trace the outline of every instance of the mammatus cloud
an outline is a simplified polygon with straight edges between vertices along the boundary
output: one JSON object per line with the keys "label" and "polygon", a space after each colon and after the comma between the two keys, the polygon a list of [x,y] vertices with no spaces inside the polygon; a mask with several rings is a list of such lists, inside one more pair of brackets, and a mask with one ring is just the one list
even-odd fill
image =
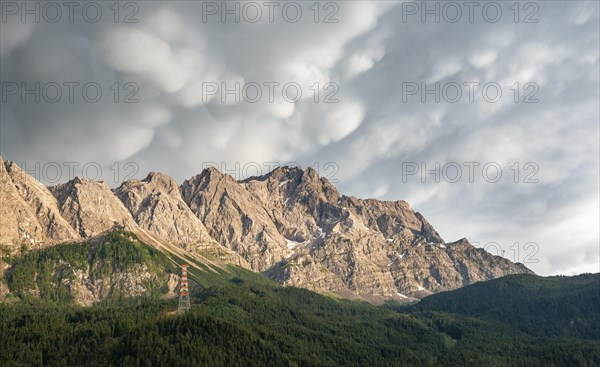
{"label": "mammatus cloud", "polygon": [[[1,153],[3,158],[24,162],[98,162],[104,169],[104,179],[115,185],[111,164],[133,162],[140,170],[121,173],[142,176],[150,170],[161,170],[181,181],[200,171],[206,163],[222,164],[235,175],[256,174],[256,165],[266,171],[272,162],[319,166],[322,175],[338,181],[340,191],[357,196],[408,201],[428,218],[447,241],[465,236],[490,250],[499,249],[511,260],[538,260],[526,264],[540,274],[599,271],[598,134],[599,69],[598,4],[593,2],[541,2],[533,23],[525,23],[526,8],[516,15],[504,6],[502,19],[491,23],[477,10],[473,23],[464,16],[456,22],[411,15],[411,2],[338,2],[334,8],[321,8],[318,15],[302,2],[303,15],[296,23],[283,19],[278,8],[271,23],[265,12],[257,22],[221,20],[221,14],[208,15],[206,2],[186,2],[166,5],[159,2],[139,2],[138,23],[114,22],[110,14],[94,24],[77,17],[74,22],[21,22],[18,16],[0,24],[1,82],[62,85],[63,97],[58,103],[38,102],[3,92],[1,119]],[[95,89],[81,90],[92,81],[103,93],[96,103],[87,100]],[[481,172],[486,164],[490,170],[500,168],[503,176],[495,182]],[[72,102],[68,100],[64,83],[77,82]],[[457,165],[463,170],[459,179],[452,180]],[[496,83],[502,94],[493,100]],[[438,99],[428,90],[439,88]],[[470,181],[469,166],[475,171]]]}

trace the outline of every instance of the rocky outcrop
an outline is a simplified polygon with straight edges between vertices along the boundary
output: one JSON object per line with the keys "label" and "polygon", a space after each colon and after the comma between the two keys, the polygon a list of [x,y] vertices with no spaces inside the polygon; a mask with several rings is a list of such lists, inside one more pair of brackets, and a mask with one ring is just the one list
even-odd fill
{"label": "rocky outcrop", "polygon": [[21,196],[15,184],[6,170],[4,163],[0,157],[0,247],[2,252],[11,253],[17,253],[22,246],[28,247],[34,244],[43,242],[44,238],[44,231],[34,212]]}
{"label": "rocky outcrop", "polygon": [[[245,257],[253,266],[254,270],[261,271],[283,284],[307,288],[318,291],[333,291],[341,294],[399,299],[422,296],[509,274],[530,272],[526,267],[477,249],[465,240],[448,245],[424,217],[403,201],[364,200],[340,195],[326,179],[319,177],[313,169],[281,167],[266,175],[237,182],[213,169],[209,169],[182,184],[183,199],[207,226],[212,234]],[[286,248],[281,248],[284,240]]]}
{"label": "rocky outcrop", "polygon": [[408,297],[420,298],[432,293],[458,288],[478,281],[487,280],[515,273],[530,273],[531,271],[521,264],[515,264],[506,259],[492,255],[481,249],[477,249],[465,240],[454,243],[430,242],[430,236],[411,228],[397,227],[389,238],[365,225],[355,214],[351,213],[331,227],[325,227],[325,235],[323,241],[315,240],[299,245],[293,255],[270,269],[267,274],[283,284],[304,287],[318,291],[326,290],[345,293],[349,290],[359,295],[374,295],[386,298],[401,299]]}
{"label": "rocky outcrop", "polygon": [[184,182],[181,188],[184,200],[192,211],[204,224],[208,229],[211,236],[220,243],[241,255],[250,265],[253,270],[263,271],[282,259],[288,254],[287,242],[284,236],[279,232],[268,211],[256,197],[250,194],[245,187],[234,180],[231,176],[222,174],[214,168],[210,168]]}
{"label": "rocky outcrop", "polygon": [[259,201],[261,206],[266,209],[270,219],[275,225],[278,231],[285,237],[286,241],[303,242],[318,238],[322,238],[324,234],[323,229],[337,221],[343,215],[339,207],[335,205],[339,198],[337,190],[325,179],[319,178],[315,170],[310,168],[304,171],[298,168],[281,167],[275,170],[266,176],[251,178],[241,182],[248,192]]}
{"label": "rocky outcrop", "polygon": [[167,284],[167,292],[166,297],[171,298],[176,297],[177,295],[176,291],[179,284],[179,276],[171,273],[168,275]]}
{"label": "rocky outcrop", "polygon": [[112,192],[106,183],[76,178],[66,183],[51,187],[50,190],[57,199],[60,211],[63,218],[65,218],[81,237],[91,237],[99,234],[114,228],[124,228],[134,230],[136,225],[128,210],[124,206]]}
{"label": "rocky outcrop", "polygon": [[20,195],[25,201],[36,215],[37,219],[43,230],[45,242],[55,243],[74,240],[79,238],[79,235],[61,215],[56,199],[47,187],[26,173],[18,166],[14,162],[7,161],[5,165],[7,172]]}
{"label": "rocky outcrop", "polygon": [[[71,293],[75,302],[80,305],[85,306],[89,306],[102,301],[117,293],[123,294],[129,297],[138,297],[151,293],[155,284],[165,284],[171,279],[172,275],[157,274],[149,269],[146,265],[140,264],[134,269],[129,269],[125,272],[115,272],[101,277],[93,276],[90,269],[85,270],[77,269],[72,270],[74,276],[61,278],[60,281],[67,291]],[[167,294],[168,298],[173,295]]]}
{"label": "rocky outcrop", "polygon": [[179,187],[171,177],[157,173],[151,173],[143,180],[129,180],[116,189],[115,193],[132,215],[138,226],[147,229],[164,240],[175,243],[210,243],[214,242],[200,220],[195,216],[182,199]]}
{"label": "rocky outcrop", "polygon": [[130,212],[138,226],[151,232],[164,241],[177,245],[193,254],[208,255],[241,266],[249,267],[246,261],[236,253],[222,246],[211,237],[202,222],[194,214],[183,200],[181,194],[179,186],[170,176],[152,172],[144,180],[129,180],[114,191],[116,195]]}
{"label": "rocky outcrop", "polygon": [[158,173],[150,173],[144,180],[128,180],[113,192],[105,183],[77,179],[47,189],[11,163],[0,165],[0,190],[2,194],[0,242],[15,253],[22,243],[50,244],[61,241],[89,238],[115,228],[124,228],[138,234],[144,239],[152,237],[151,245],[161,250],[168,249],[183,258],[195,259],[212,268],[223,267],[223,263],[233,263],[265,274],[283,284],[336,293],[352,298],[405,300],[511,274],[532,272],[524,266],[474,247],[465,239],[447,244],[430,223],[405,201],[385,201],[357,198],[341,195],[327,179],[319,177],[314,169],[282,167],[262,176],[239,181],[210,168],[178,185],[171,177]]}

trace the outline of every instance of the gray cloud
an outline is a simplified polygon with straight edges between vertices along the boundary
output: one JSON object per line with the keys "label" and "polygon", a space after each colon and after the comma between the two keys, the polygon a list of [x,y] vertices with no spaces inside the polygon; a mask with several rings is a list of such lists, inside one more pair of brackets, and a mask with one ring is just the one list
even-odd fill
{"label": "gray cloud", "polygon": [[[128,175],[143,176],[150,170],[164,171],[181,181],[200,171],[207,162],[222,163],[235,175],[255,174],[251,161],[266,170],[266,162],[318,164],[322,175],[337,180],[342,193],[390,200],[405,199],[426,216],[447,241],[465,237],[482,245],[497,243],[508,259],[521,261],[536,248],[522,246],[531,241],[540,247],[529,266],[541,274],[599,271],[599,128],[599,75],[598,2],[540,2],[536,23],[522,23],[527,11],[522,8],[518,24],[504,2],[502,20],[493,24],[477,16],[472,24],[463,17],[458,23],[422,21],[416,16],[408,16],[401,2],[339,2],[338,23],[315,23],[308,3],[302,3],[303,17],[295,24],[277,17],[272,24],[264,15],[258,23],[222,21],[213,16],[203,23],[202,2],[139,2],[138,23],[115,23],[108,11],[98,24],[85,22],[79,16],[74,23],[25,22],[12,17],[0,25],[1,82],[34,83],[97,82],[104,95],[98,103],[88,103],[77,92],[73,103],[63,100],[59,103],[21,103],[18,96],[8,96],[1,110],[1,156],[33,166],[35,162],[99,162],[105,179],[115,186],[113,163],[135,162],[140,171],[120,170],[119,180]],[[304,94],[298,103],[288,103],[278,91],[271,103],[264,94],[258,103],[222,101],[219,95],[202,97],[206,83],[236,83],[297,82]],[[503,96],[496,104],[483,101],[481,88],[475,88],[475,102],[469,103],[465,86],[460,101],[435,103],[430,95],[424,104],[418,94],[403,102],[403,87],[410,83],[446,84],[456,82],[499,83]],[[434,182],[430,174],[424,184],[418,174],[403,178],[403,162],[424,163],[430,169],[454,161],[464,168],[459,182]],[[501,166],[503,177],[496,183],[487,182],[481,175],[481,166],[494,161]],[[523,103],[526,82],[536,83],[538,103]],[[338,103],[323,103],[323,98],[334,88],[324,89],[327,82],[336,82]],[[533,166],[524,167],[529,162],[536,163],[538,183],[523,183]],[[479,162],[473,182],[468,182],[465,162]],[[127,82],[135,82],[137,103],[123,103],[124,98],[135,89],[125,88]],[[320,84],[319,103],[313,102],[315,82]],[[519,103],[514,102],[514,82],[519,82]],[[516,241],[521,247],[518,258],[511,248]],[[515,184],[514,163],[519,162],[519,178]],[[119,89],[118,103],[114,103],[114,83]],[[321,9],[321,18],[332,9]]]}

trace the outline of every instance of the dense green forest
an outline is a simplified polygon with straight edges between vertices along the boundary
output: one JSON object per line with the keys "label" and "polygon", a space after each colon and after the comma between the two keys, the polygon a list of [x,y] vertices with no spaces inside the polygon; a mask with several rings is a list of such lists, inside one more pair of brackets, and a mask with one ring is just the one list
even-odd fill
{"label": "dense green forest", "polygon": [[[73,304],[67,293],[59,297],[50,292],[37,298],[18,294],[11,301],[0,306],[0,366],[354,366],[600,366],[600,340],[598,336],[599,274],[565,277],[512,276],[429,297],[414,306],[403,306],[391,303],[380,306],[331,298],[302,289],[281,287],[258,275],[234,267],[220,273],[195,272],[190,276],[197,279],[191,310],[184,314],[176,314],[177,300],[148,295],[134,298],[112,297],[91,307],[83,307]],[[19,269],[40,269],[57,260],[70,266],[98,264],[97,271],[125,271],[138,262],[164,266],[163,272],[171,271],[172,264],[159,253],[127,235],[119,234],[109,238],[108,242],[84,244],[81,250],[84,256],[68,245],[31,253],[13,261],[14,271],[6,278],[12,289],[26,289],[28,278],[14,273]],[[56,271],[51,271],[34,279],[36,284],[53,283]],[[119,243],[126,248],[110,248],[111,243]],[[105,269],[110,263],[114,268]]]}
{"label": "dense green forest", "polygon": [[458,290],[433,295],[422,300],[415,308],[422,310],[431,310],[447,312],[488,320],[500,321],[531,335],[555,337],[574,337],[590,339],[600,339],[600,274],[584,274],[576,277],[557,276],[553,277],[543,277],[532,275],[512,275],[488,282],[481,282]]}

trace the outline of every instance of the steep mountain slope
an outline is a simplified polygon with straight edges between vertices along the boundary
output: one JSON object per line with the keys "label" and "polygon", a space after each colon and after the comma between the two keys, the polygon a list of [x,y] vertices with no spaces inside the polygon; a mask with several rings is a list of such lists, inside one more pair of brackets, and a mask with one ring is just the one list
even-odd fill
{"label": "steep mountain slope", "polygon": [[346,196],[342,196],[339,203],[342,207],[347,208],[361,219],[372,230],[381,232],[386,238],[390,238],[400,233],[404,229],[408,229],[412,232],[418,234],[423,237],[430,243],[444,243],[444,241],[434,228],[430,225],[420,213],[414,211],[408,203],[402,200],[393,202],[368,199],[364,200]]}
{"label": "steep mountain slope", "polygon": [[82,237],[91,237],[117,227],[122,227],[130,229],[134,229],[136,225],[128,210],[124,207],[123,203],[116,198],[106,183],[81,179],[77,177],[67,183],[51,187],[50,190],[57,199],[59,208],[62,215],[80,235]]}
{"label": "steep mountain slope", "polygon": [[78,239],[79,235],[61,215],[56,199],[48,189],[48,188],[23,171],[19,166],[12,162],[8,161],[5,164],[6,169],[20,195],[29,205],[32,210],[36,215],[38,221],[42,226],[46,242],[60,242]]}
{"label": "steep mountain slope", "polygon": [[464,239],[453,243],[446,243],[421,214],[414,212],[405,201],[387,202],[375,200],[362,200],[341,195],[325,178],[319,178],[315,170],[281,167],[266,175],[237,182],[213,169],[205,170],[202,174],[184,182],[182,189],[184,199],[190,207],[205,223],[217,240],[222,240],[234,249],[243,248],[240,253],[253,265],[253,269],[261,271],[281,283],[321,291],[332,291],[348,297],[379,301],[386,299],[405,299],[456,288],[478,281],[515,273],[531,273],[526,267],[477,249]]}
{"label": "steep mountain slope", "polygon": [[129,211],[138,225],[151,231],[161,238],[171,242],[180,243],[186,243],[209,242],[213,241],[203,224],[197,219],[182,200],[178,185],[168,176],[157,173],[150,173],[144,180],[130,180],[125,182],[114,192]]}
{"label": "steep mountain slope", "polygon": [[321,292],[333,292],[346,297],[381,302],[387,299],[408,300],[509,274],[532,273],[526,267],[473,247],[466,239],[446,243],[427,220],[403,201],[364,200],[341,195],[329,181],[319,177],[314,169],[281,167],[263,176],[249,178],[239,182],[213,168],[207,169],[178,186],[171,177],[158,173],[151,173],[144,180],[128,180],[113,192],[106,184],[78,178],[47,189],[12,163],[1,166],[3,210],[0,240],[6,253],[15,254],[24,242],[44,246],[66,241],[79,241],[96,237],[116,229],[126,229],[136,234],[153,247],[212,269],[223,268],[230,263],[263,273],[282,284],[302,287]]}
{"label": "steep mountain slope", "polygon": [[0,157],[0,244],[2,252],[11,253],[17,252],[21,245],[29,245],[42,242],[44,238],[44,231],[35,214],[19,193],[14,183],[6,170],[4,163]]}
{"label": "steep mountain slope", "polygon": [[154,234],[164,241],[177,245],[193,254],[212,256],[237,265],[249,267],[248,263],[236,253],[218,244],[209,234],[206,228],[183,201],[179,186],[171,177],[158,173],[151,173],[143,180],[129,180],[116,189],[115,193],[129,211],[139,227],[146,229]]}
{"label": "steep mountain slope", "polygon": [[235,251],[247,260],[253,270],[258,271],[266,270],[274,263],[280,260],[290,252],[286,245],[286,240],[279,232],[269,216],[268,208],[263,207],[258,199],[249,194],[247,190],[230,176],[222,174],[214,168],[210,168],[184,182],[181,189],[184,200],[197,217],[205,224],[213,238],[222,244]]}

